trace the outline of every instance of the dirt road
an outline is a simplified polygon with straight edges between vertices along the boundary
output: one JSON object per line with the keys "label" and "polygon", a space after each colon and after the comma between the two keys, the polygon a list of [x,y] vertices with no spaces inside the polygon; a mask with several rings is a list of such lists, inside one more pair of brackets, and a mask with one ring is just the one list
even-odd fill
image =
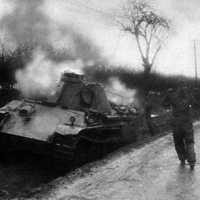
{"label": "dirt road", "polygon": [[200,150],[200,126],[198,123],[195,127],[195,132],[197,159],[197,165],[194,171],[190,171],[189,166],[184,168],[180,167],[175,153],[171,135],[168,135],[142,147],[137,149],[131,147],[123,149],[102,161],[95,163],[91,166],[82,168],[76,171],[75,173],[59,179],[51,183],[51,188],[36,194],[35,198],[40,199],[79,200],[170,200],[200,200],[200,164],[199,160]]}

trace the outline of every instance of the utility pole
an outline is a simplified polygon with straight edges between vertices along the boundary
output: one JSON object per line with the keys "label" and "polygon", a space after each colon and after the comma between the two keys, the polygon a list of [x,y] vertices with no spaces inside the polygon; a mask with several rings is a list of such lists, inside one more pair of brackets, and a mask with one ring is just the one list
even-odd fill
{"label": "utility pole", "polygon": [[196,46],[196,40],[194,40],[194,58],[195,72],[195,85],[197,88],[197,80],[198,76],[197,65],[197,53],[196,49],[197,51]]}

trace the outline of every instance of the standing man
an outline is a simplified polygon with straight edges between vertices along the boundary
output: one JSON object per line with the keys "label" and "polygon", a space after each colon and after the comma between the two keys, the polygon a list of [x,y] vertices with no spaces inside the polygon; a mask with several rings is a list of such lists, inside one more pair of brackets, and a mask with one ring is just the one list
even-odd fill
{"label": "standing man", "polygon": [[187,160],[190,166],[191,170],[193,170],[195,165],[196,159],[194,148],[194,138],[192,121],[191,110],[191,104],[193,99],[189,93],[186,87],[181,87],[174,91],[172,89],[168,90],[168,94],[166,100],[165,98],[165,103],[166,103],[171,106],[172,110],[172,117],[171,122],[175,147],[178,157],[181,163],[181,165],[185,165],[185,161]]}

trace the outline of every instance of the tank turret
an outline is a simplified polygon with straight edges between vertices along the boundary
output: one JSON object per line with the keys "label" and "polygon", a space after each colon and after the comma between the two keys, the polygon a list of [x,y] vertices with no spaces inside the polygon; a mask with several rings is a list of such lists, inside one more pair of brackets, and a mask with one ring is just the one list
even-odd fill
{"label": "tank turret", "polygon": [[111,111],[111,107],[108,101],[105,93],[103,88],[100,84],[87,82],[84,77],[83,75],[79,75],[74,73],[63,73],[63,74],[60,81],[54,94],[48,97],[46,101],[48,103],[60,105],[62,108],[73,109],[83,111],[90,109],[96,110],[97,112],[104,113],[110,113]]}

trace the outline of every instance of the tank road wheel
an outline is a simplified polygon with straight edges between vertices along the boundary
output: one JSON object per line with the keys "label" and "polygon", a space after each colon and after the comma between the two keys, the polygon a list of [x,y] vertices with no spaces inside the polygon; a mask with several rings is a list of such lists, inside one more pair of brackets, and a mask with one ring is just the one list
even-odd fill
{"label": "tank road wheel", "polygon": [[[74,166],[75,147],[72,144],[73,141],[66,137],[58,134],[53,138],[52,147],[52,160],[54,168],[60,171],[67,171],[73,168]],[[75,146],[75,143],[74,144]]]}
{"label": "tank road wheel", "polygon": [[77,166],[81,165],[89,161],[89,150],[91,145],[90,142],[89,142],[85,140],[80,140],[77,145],[75,152],[74,160],[74,164]]}

